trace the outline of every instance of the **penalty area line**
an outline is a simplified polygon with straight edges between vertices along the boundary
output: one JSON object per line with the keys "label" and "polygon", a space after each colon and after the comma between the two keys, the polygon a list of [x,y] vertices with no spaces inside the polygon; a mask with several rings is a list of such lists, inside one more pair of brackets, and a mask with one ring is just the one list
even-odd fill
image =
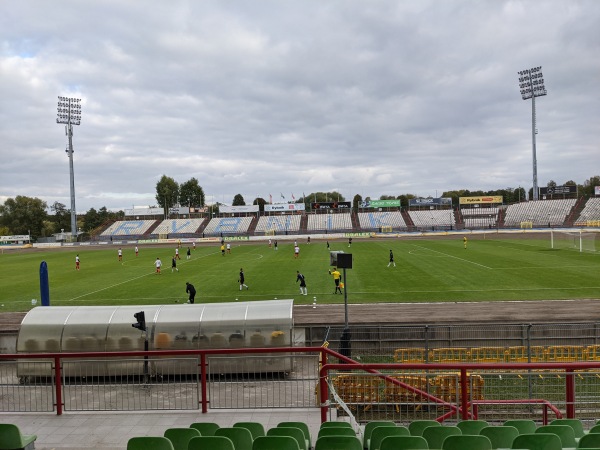
{"label": "penalty area line", "polygon": [[452,255],[447,254],[442,252],[424,247],[419,245],[413,244],[413,246],[433,252],[447,257],[452,258],[481,267],[486,269],[493,270],[493,268],[488,266],[471,261]]}

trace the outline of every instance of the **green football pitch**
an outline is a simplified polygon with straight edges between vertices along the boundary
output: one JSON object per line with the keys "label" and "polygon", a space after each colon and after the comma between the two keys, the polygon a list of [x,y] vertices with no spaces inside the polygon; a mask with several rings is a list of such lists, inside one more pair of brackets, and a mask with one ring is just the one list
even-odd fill
{"label": "green football pitch", "polygon": [[[294,259],[293,243],[280,241],[278,251],[264,244],[232,243],[232,253],[222,256],[218,245],[200,245],[192,252],[190,260],[186,259],[186,246],[181,247],[177,273],[171,271],[171,259],[175,251],[174,247],[140,247],[139,256],[135,256],[133,246],[123,246],[123,263],[117,260],[117,246],[82,246],[76,248],[44,251],[37,249],[4,251],[0,256],[0,311],[28,311],[32,306],[32,298],[40,302],[39,273],[40,263],[46,260],[49,275],[51,305],[102,305],[167,304],[187,301],[185,282],[190,281],[197,288],[196,302],[227,302],[294,298],[296,304],[312,304],[314,296],[319,303],[342,303],[344,296],[334,293],[334,281],[329,273],[329,252],[324,241],[313,240],[312,244],[300,241],[300,258]],[[355,240],[350,249],[346,240],[330,241],[331,249],[353,254],[353,269],[346,269],[346,286],[349,303],[478,301],[600,298],[600,254],[574,251],[570,249],[552,250],[548,239],[470,239],[467,249],[463,248],[462,235],[451,239],[429,240],[425,239]],[[308,296],[300,295],[295,271],[305,274],[308,289]],[[244,269],[248,290],[239,291],[238,276],[240,268]],[[158,256],[163,262],[162,275],[155,275],[154,262]],[[394,252],[396,267],[388,267],[390,248]],[[81,260],[81,271],[75,271],[75,258],[78,253]]]}

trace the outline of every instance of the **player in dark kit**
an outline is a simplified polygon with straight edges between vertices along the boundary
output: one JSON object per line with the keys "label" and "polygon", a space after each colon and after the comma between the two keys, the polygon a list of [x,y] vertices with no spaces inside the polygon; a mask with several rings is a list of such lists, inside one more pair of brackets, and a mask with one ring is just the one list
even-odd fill
{"label": "player in dark kit", "polygon": [[297,278],[296,282],[300,281],[300,291],[301,295],[307,295],[307,289],[304,275],[297,271]]}
{"label": "player in dark kit", "polygon": [[388,266],[389,268],[392,263],[395,268],[396,266],[394,259],[394,256],[392,250],[393,249],[390,249],[389,256],[389,262],[387,268]]}
{"label": "player in dark kit", "polygon": [[195,300],[196,290],[194,286],[191,283],[187,282],[186,283],[186,293],[189,293],[189,296],[188,303],[193,304]]}
{"label": "player in dark kit", "polygon": [[240,285],[240,292],[244,286],[248,291],[249,287],[245,284],[245,276],[243,270],[243,268],[240,268],[239,279],[238,281]]}

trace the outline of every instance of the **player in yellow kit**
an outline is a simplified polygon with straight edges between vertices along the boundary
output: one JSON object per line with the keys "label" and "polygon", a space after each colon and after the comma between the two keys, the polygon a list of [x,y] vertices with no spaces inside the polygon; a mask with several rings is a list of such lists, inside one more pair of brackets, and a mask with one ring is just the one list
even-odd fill
{"label": "player in yellow kit", "polygon": [[335,289],[334,294],[338,293],[342,294],[341,285],[340,287],[341,273],[337,270],[336,266],[335,268],[334,266],[333,271],[329,270],[329,274],[333,276],[334,281],[335,285]]}

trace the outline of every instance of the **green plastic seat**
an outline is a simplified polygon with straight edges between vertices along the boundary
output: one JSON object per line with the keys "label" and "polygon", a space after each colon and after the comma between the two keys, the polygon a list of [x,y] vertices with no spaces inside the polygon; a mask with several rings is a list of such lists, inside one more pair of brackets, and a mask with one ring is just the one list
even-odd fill
{"label": "green plastic seat", "polygon": [[273,435],[269,436],[260,436],[255,439],[254,438],[252,450],[299,450],[299,446],[297,440],[290,436],[278,436]]}
{"label": "green plastic seat", "polygon": [[298,428],[302,430],[305,436],[307,449],[310,450],[312,449],[312,444],[310,430],[308,426],[305,422],[295,421],[285,421],[277,424],[277,427],[293,427]]}
{"label": "green plastic seat", "polygon": [[129,439],[127,445],[127,450],[174,450],[173,446],[171,442],[168,438],[164,437],[143,436],[141,437],[134,437]]}
{"label": "green plastic seat", "polygon": [[421,436],[386,436],[381,442],[380,446],[380,450],[425,450],[429,449],[427,441]]}
{"label": "green plastic seat", "polygon": [[536,423],[532,420],[528,419],[511,419],[505,421],[503,425],[506,426],[512,426],[516,428],[519,432],[519,434],[534,434],[537,427]]}
{"label": "green plastic seat", "polygon": [[262,424],[258,422],[238,422],[234,423],[233,427],[239,427],[248,429],[251,433],[253,439],[266,435],[265,430]]}
{"label": "green plastic seat", "polygon": [[519,432],[515,427],[509,426],[489,426],[484,428],[480,431],[480,435],[485,436],[491,441],[492,447],[493,449],[504,448],[511,448],[514,440],[519,434]]}
{"label": "green plastic seat", "polygon": [[218,424],[209,422],[195,422],[190,425],[190,428],[193,428],[199,431],[201,436],[214,436],[215,431],[220,427]]}
{"label": "green plastic seat", "polygon": [[570,425],[545,425],[537,428],[535,433],[551,433],[556,434],[560,438],[563,448],[575,448],[577,445],[574,432]]}
{"label": "green plastic seat", "polygon": [[434,420],[414,420],[407,426],[412,436],[422,436],[423,432],[427,427],[434,426],[441,426],[440,423]]}
{"label": "green plastic seat", "polygon": [[572,427],[576,438],[581,438],[586,434],[583,425],[582,421],[578,419],[566,419],[556,419],[550,422],[550,425],[567,425]]}
{"label": "green plastic seat", "polygon": [[596,424],[598,425],[594,425],[588,432],[589,433],[600,433],[600,424]]}
{"label": "green plastic seat", "polygon": [[304,433],[302,430],[296,427],[276,427],[268,430],[265,436],[286,436],[294,438],[298,444],[299,450],[307,450],[307,444]]}
{"label": "green plastic seat", "polygon": [[34,443],[37,438],[37,435],[23,435],[18,427],[13,424],[0,424],[0,449],[33,449],[35,444]]}
{"label": "green plastic seat", "polygon": [[600,448],[600,433],[588,433],[581,437],[576,448],[581,449],[596,448]]}
{"label": "green plastic seat", "polygon": [[445,439],[450,436],[458,435],[462,435],[462,431],[458,427],[454,426],[442,426],[438,427],[434,426],[432,427],[427,427],[423,432],[423,437],[428,443],[430,449],[442,449],[442,445]]}
{"label": "green plastic seat", "polygon": [[466,420],[457,423],[457,427],[461,430],[463,435],[479,435],[481,430],[489,425],[488,421],[482,420]]}
{"label": "green plastic seat", "polygon": [[369,450],[376,450],[380,449],[381,441],[385,438],[389,436],[410,436],[410,433],[407,427],[401,426],[396,426],[392,427],[386,426],[381,427],[377,427],[372,431]]}
{"label": "green plastic seat", "polygon": [[247,428],[239,427],[221,427],[215,431],[215,436],[224,436],[229,438],[233,443],[236,450],[252,450],[253,439],[251,432]]}
{"label": "green plastic seat", "polygon": [[164,437],[170,440],[173,446],[174,450],[188,450],[188,444],[190,440],[194,437],[201,436],[200,432],[193,428],[170,428],[164,431]]}
{"label": "green plastic seat", "polygon": [[201,436],[197,437],[194,437],[189,441],[187,450],[235,450],[233,442],[228,438],[224,436]]}
{"label": "green plastic seat", "polygon": [[358,437],[354,436],[345,436],[335,435],[333,436],[326,436],[320,437],[316,440],[315,445],[315,450],[363,450],[361,441]]}
{"label": "green plastic seat", "polygon": [[556,434],[550,433],[530,433],[526,434],[521,434],[514,439],[511,449],[543,450],[562,450],[562,444],[560,439]]}
{"label": "green plastic seat", "polygon": [[324,422],[320,425],[320,429],[333,427],[334,428],[338,427],[345,428],[352,428],[352,426],[349,422],[339,421],[332,421],[328,422]]}
{"label": "green plastic seat", "polygon": [[446,437],[442,444],[442,450],[492,450],[492,446],[491,442],[487,437],[480,435],[454,435]]}
{"label": "green plastic seat", "polygon": [[371,437],[371,434],[374,428],[381,426],[397,426],[393,421],[379,420],[375,420],[367,423],[365,426],[363,434],[363,447],[368,450],[369,446],[369,441]]}
{"label": "green plastic seat", "polygon": [[326,427],[320,429],[318,433],[318,437],[329,436],[351,436],[356,437],[356,433],[355,433],[354,429],[345,427]]}

